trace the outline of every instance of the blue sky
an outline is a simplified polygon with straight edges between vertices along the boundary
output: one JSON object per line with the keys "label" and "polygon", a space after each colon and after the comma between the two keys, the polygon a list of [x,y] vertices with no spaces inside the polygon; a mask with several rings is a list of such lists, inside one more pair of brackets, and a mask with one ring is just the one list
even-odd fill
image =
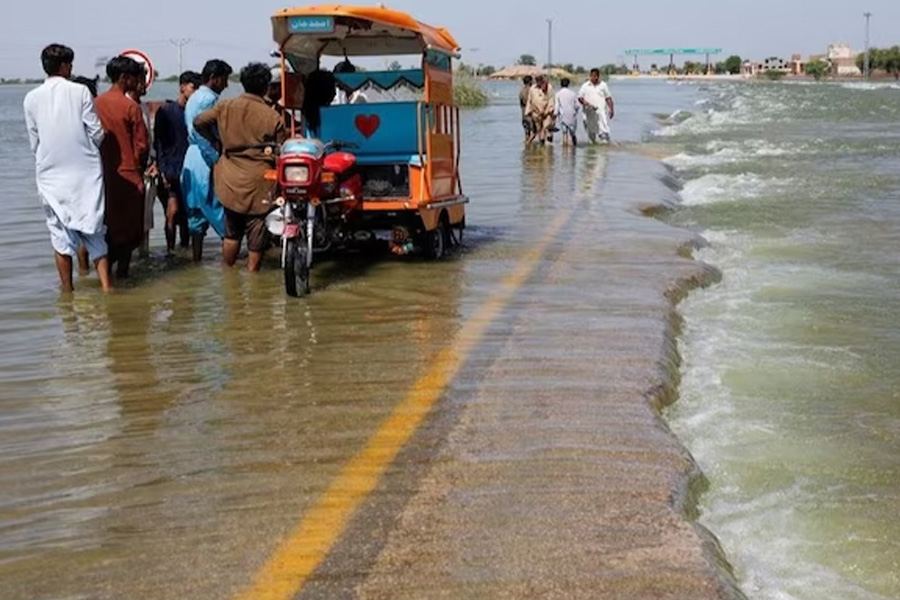
{"label": "blue sky", "polygon": [[[385,3],[392,8],[409,11],[420,20],[449,28],[463,47],[465,63],[507,65],[524,53],[534,54],[543,63],[547,53],[547,19],[553,19],[553,62],[595,65],[617,61],[625,48],[664,47],[722,47],[725,52],[758,59],[775,55],[823,53],[830,42],[844,41],[861,50],[864,42],[864,10],[872,11],[872,45],[900,45],[900,0],[871,0],[861,3],[831,0],[789,2],[769,0],[738,2],[731,0],[641,0],[625,2],[578,0],[527,3],[521,0],[394,0]],[[39,51],[46,43],[57,41],[72,46],[76,52],[76,72],[92,73],[94,60],[133,47],[145,50],[164,75],[177,71],[177,50],[167,41],[171,38],[193,38],[185,50],[185,67],[198,69],[207,58],[223,58],[237,67],[252,59],[264,59],[272,47],[268,18],[275,10],[293,5],[283,0],[154,0],[136,3],[107,0],[34,0],[19,2],[0,19],[0,77],[40,76]]]}

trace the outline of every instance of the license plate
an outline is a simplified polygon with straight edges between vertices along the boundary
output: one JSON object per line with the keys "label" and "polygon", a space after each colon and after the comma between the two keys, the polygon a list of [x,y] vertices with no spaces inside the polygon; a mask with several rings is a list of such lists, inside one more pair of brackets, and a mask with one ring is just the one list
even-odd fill
{"label": "license plate", "polygon": [[292,238],[298,236],[300,232],[300,225],[295,223],[286,224],[284,228],[284,236],[288,238]]}

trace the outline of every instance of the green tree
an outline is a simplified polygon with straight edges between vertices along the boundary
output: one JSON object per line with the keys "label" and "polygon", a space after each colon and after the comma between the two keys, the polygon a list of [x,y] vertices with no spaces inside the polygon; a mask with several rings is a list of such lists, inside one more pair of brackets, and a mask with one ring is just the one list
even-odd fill
{"label": "green tree", "polygon": [[477,71],[478,76],[486,77],[490,76],[496,72],[496,68],[492,65],[480,65]]}
{"label": "green tree", "polygon": [[608,77],[611,75],[618,74],[620,68],[614,64],[607,64],[600,67],[601,76]]}
{"label": "green tree", "polygon": [[740,74],[743,62],[742,58],[737,55],[732,55],[727,58],[724,62],[724,66],[727,73],[734,74]]}
{"label": "green tree", "polygon": [[402,66],[399,61],[395,60],[388,65],[387,69],[390,71],[398,71],[402,70]]}
{"label": "green tree", "polygon": [[724,62],[719,62],[714,65],[714,73],[718,75],[722,75],[728,73],[727,67]]}
{"label": "green tree", "polygon": [[457,67],[457,72],[458,74],[470,77],[474,76],[476,72],[475,68],[462,62],[460,62]]}
{"label": "green tree", "polygon": [[817,58],[805,64],[805,73],[810,76],[814,77],[817,82],[829,74],[831,68],[829,63],[823,60]]}
{"label": "green tree", "polygon": [[516,64],[526,66],[536,66],[537,62],[534,56],[529,54],[522,54],[519,58]]}
{"label": "green tree", "polygon": [[763,76],[771,81],[779,81],[785,77],[786,73],[783,71],[775,69],[768,69],[763,72]]}
{"label": "green tree", "polygon": [[881,66],[888,74],[893,75],[895,79],[900,80],[900,46],[894,46],[889,49],[882,51],[880,59],[881,59]]}
{"label": "green tree", "polygon": [[578,75],[582,75],[588,72],[586,68],[585,67],[581,65],[577,65],[572,72],[574,74]]}

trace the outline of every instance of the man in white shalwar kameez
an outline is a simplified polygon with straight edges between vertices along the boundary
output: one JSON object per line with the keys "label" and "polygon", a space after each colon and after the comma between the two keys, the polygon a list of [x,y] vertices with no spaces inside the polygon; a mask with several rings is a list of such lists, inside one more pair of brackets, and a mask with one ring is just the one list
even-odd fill
{"label": "man in white shalwar kameez", "polygon": [[589,80],[582,85],[578,95],[579,101],[584,109],[584,124],[591,143],[595,143],[599,140],[609,143],[610,139],[610,122],[615,116],[615,105],[608,86],[601,78],[599,69],[591,69]]}
{"label": "man in white shalwar kameez", "polygon": [[104,211],[105,201],[102,167],[99,149],[104,133],[87,87],[70,81],[74,53],[69,47],[53,44],[44,49],[41,56],[43,67],[48,77],[42,85],[28,93],[24,101],[24,110],[30,145],[36,161],[36,180],[39,197],[44,211],[63,291],[71,292],[73,288],[72,278],[73,260],[80,244],[84,244],[100,278],[103,291],[110,291],[109,268],[105,236]]}

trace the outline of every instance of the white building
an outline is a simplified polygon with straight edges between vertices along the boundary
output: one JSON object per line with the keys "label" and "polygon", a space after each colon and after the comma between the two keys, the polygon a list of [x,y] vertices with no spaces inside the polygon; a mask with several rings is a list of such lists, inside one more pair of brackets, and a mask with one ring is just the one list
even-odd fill
{"label": "white building", "polygon": [[827,57],[832,66],[833,74],[840,76],[858,76],[862,73],[856,63],[856,58],[858,53],[853,51],[850,45],[845,43],[834,43],[828,46]]}

